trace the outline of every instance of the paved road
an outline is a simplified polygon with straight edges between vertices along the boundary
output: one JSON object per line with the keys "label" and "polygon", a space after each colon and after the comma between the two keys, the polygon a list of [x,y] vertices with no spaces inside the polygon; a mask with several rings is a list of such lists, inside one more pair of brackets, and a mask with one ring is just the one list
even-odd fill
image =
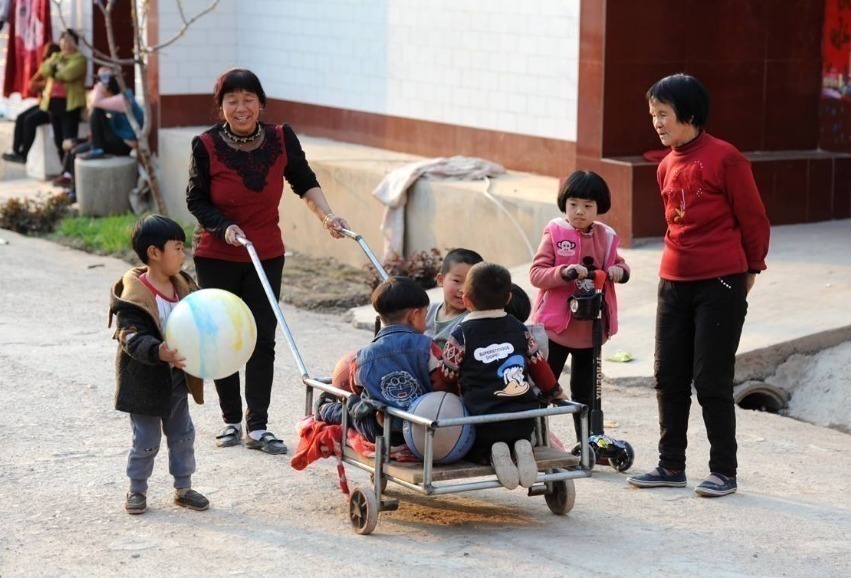
{"label": "paved road", "polygon": [[[698,410],[692,413],[688,489],[634,490],[611,468],[598,468],[591,479],[576,480],[577,505],[567,517],[552,516],[542,498],[500,489],[426,499],[391,485],[390,495],[403,501],[398,511],[382,513],[375,535],[365,538],[352,534],[331,459],[297,472],[288,467],[289,457],[269,456],[240,447],[220,449],[212,444],[220,419],[213,387],[207,386],[208,404],[191,408],[197,431],[195,487],[212,499],[210,512],[189,512],[170,503],[165,450],[159,456],[149,492],[149,511],[142,517],[123,513],[124,465],[131,432],[126,416],[112,409],[114,344],[106,327],[107,288],[128,266],[121,261],[80,253],[45,241],[0,231],[7,244],[0,245],[0,472],[0,576],[275,576],[380,575],[431,576],[449,573],[473,576],[562,575],[580,576],[669,575],[845,577],[851,575],[851,505],[847,485],[851,448],[848,435],[770,414],[739,410],[740,493],[718,500],[698,499],[691,490],[705,474],[708,450]],[[615,420],[608,432],[630,442],[636,450],[636,472],[655,466],[656,420],[653,393],[646,388],[612,386],[606,393],[607,418]],[[284,309],[310,372],[327,375],[339,354],[364,344],[370,336],[338,318]],[[303,390],[286,346],[279,342],[270,426],[294,448],[294,424],[303,411]],[[572,423],[552,423],[555,434],[569,440]],[[351,483],[367,483],[367,475],[348,467]]]}

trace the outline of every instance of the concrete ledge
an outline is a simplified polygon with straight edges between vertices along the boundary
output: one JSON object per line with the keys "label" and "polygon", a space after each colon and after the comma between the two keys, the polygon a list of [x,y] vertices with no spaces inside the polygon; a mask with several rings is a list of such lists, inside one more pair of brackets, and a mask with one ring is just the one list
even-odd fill
{"label": "concrete ledge", "polygon": [[[436,247],[441,250],[462,246],[481,252],[485,258],[511,266],[530,261],[544,227],[551,218],[560,215],[555,203],[558,179],[522,173],[509,173],[491,181],[489,188],[485,181],[419,180],[409,189],[406,213],[405,249],[407,254]],[[299,135],[308,159],[335,213],[345,217],[379,257],[383,254],[384,239],[380,230],[385,208],[371,193],[390,170],[424,159],[419,156]],[[319,257],[330,257],[356,265],[368,262],[357,244],[335,240],[324,232],[315,216],[287,188],[280,206],[281,230],[288,249]],[[167,208],[170,215],[186,222],[194,221],[184,205],[192,138],[202,132],[206,126],[159,130],[161,182]]]}
{"label": "concrete ledge", "polygon": [[75,162],[75,174],[76,192],[79,209],[82,215],[103,216],[126,213],[131,210],[129,199],[129,193],[137,184],[138,172],[136,159],[132,157],[117,156],[103,159],[85,160],[77,158]]}
{"label": "concrete ledge", "polygon": [[62,163],[55,146],[53,139],[53,130],[50,124],[39,126],[36,130],[36,135],[32,146],[27,156],[26,168],[26,172],[28,176],[42,180],[47,180],[56,176],[62,172]]}
{"label": "concrete ledge", "polygon": [[[4,160],[0,160],[0,181],[19,180],[26,177],[26,168],[24,164],[9,162]],[[9,120],[0,120],[0,153],[11,151],[13,142],[14,130],[14,122]]]}
{"label": "concrete ledge", "polygon": [[[22,164],[0,161],[0,180],[16,180],[29,177],[45,181],[61,173],[61,161],[54,145],[52,128],[49,123],[38,127],[33,145],[28,154],[26,164]],[[11,151],[14,137],[14,120],[0,120],[0,152]],[[80,122],[78,135],[86,135],[89,131],[89,124]]]}

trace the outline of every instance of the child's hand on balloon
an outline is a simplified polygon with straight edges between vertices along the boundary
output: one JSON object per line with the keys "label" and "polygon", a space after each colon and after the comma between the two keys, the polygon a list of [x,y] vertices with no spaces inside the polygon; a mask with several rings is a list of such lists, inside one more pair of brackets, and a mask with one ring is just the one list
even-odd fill
{"label": "child's hand on balloon", "polygon": [[162,342],[159,348],[159,358],[160,360],[170,364],[176,368],[183,369],[186,365],[182,362],[186,359],[180,355],[177,349],[169,349],[166,342]]}

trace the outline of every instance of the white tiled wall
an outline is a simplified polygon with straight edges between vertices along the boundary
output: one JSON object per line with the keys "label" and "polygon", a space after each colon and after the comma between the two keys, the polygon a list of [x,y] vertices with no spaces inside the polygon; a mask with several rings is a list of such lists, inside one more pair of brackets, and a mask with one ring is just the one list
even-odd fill
{"label": "white tiled wall", "polygon": [[[249,63],[237,61],[237,43],[245,40],[240,27],[241,14],[245,8],[254,9],[262,4],[283,5],[289,2],[283,1],[269,3],[252,0],[220,0],[214,10],[202,16],[188,27],[176,41],[158,51],[160,70],[160,94],[210,94],[212,107],[212,95],[215,79],[226,69],[235,66],[251,67]],[[159,24],[159,43],[163,44],[175,38],[184,26],[176,1],[160,1],[158,18]],[[191,19],[212,4],[212,0],[182,0],[184,18]]]}
{"label": "white tiled wall", "polygon": [[[576,140],[580,0],[222,0],[216,10],[196,22],[184,37],[161,53],[161,94],[210,94],[216,76],[231,65],[249,67],[259,75],[269,97],[327,106],[565,140]],[[160,2],[160,39],[168,38],[180,28],[176,3]],[[183,0],[188,15],[210,4],[208,0]]]}

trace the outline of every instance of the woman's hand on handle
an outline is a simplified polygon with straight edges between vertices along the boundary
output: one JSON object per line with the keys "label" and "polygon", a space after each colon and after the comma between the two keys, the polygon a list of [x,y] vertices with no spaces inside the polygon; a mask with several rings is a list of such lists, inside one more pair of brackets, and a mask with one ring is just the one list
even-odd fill
{"label": "woman's hand on handle", "polygon": [[346,220],[334,214],[333,213],[320,187],[314,187],[306,192],[303,197],[309,208],[321,221],[324,228],[335,238],[342,238],[345,236],[341,231],[343,228],[349,230],[349,226]]}
{"label": "woman's hand on handle", "polygon": [[241,246],[241,243],[238,241],[237,236],[245,237],[245,234],[240,227],[234,224],[228,227],[225,232],[224,239],[227,244],[235,246]]}
{"label": "woman's hand on handle", "polygon": [[332,237],[337,238],[343,238],[344,236],[341,230],[344,229],[351,229],[345,219],[329,212],[324,218],[322,222],[324,228],[328,230]]}

